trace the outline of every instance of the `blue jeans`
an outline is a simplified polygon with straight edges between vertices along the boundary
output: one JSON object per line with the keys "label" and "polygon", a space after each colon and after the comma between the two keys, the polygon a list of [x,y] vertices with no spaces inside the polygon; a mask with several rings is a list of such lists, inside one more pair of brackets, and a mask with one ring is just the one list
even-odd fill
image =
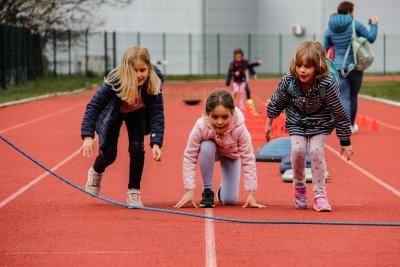
{"label": "blue jeans", "polygon": [[224,205],[233,205],[237,203],[239,194],[240,175],[241,159],[233,159],[219,155],[217,144],[212,140],[206,140],[201,142],[200,147],[199,162],[203,186],[205,188],[213,189],[213,185],[214,165],[216,161],[219,161],[221,166],[221,198],[220,198]]}
{"label": "blue jeans", "polygon": [[363,71],[352,70],[346,78],[341,77],[339,87],[340,95],[340,99],[343,106],[350,120],[351,125],[354,125],[358,107],[358,95],[360,91],[362,83],[363,77]]}

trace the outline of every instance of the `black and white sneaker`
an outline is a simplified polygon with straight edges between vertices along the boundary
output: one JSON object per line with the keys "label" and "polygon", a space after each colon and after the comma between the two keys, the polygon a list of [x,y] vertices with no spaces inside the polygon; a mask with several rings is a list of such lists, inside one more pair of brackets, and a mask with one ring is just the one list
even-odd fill
{"label": "black and white sneaker", "polygon": [[203,191],[202,195],[202,199],[199,206],[202,208],[213,208],[215,207],[214,200],[214,193],[211,189],[207,188]]}

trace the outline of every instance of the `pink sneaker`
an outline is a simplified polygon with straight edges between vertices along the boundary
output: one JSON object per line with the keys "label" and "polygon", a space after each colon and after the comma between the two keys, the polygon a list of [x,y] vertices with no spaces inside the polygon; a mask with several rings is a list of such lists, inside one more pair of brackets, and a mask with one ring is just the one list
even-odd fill
{"label": "pink sneaker", "polygon": [[90,193],[98,195],[100,190],[100,186],[101,180],[103,176],[103,173],[98,173],[91,167],[88,171],[88,179],[85,187],[86,191],[90,192]]}
{"label": "pink sneaker", "polygon": [[129,189],[127,195],[127,203],[130,207],[128,208],[132,208],[143,207],[143,204],[141,200],[141,195],[139,190],[137,189]]}
{"label": "pink sneaker", "polygon": [[318,196],[315,198],[314,209],[319,212],[321,211],[325,211],[328,212],[332,211],[332,209],[326,197],[324,196]]}
{"label": "pink sneaker", "polygon": [[294,195],[294,204],[296,208],[303,209],[307,209],[308,207],[307,192],[307,188],[295,188]]}

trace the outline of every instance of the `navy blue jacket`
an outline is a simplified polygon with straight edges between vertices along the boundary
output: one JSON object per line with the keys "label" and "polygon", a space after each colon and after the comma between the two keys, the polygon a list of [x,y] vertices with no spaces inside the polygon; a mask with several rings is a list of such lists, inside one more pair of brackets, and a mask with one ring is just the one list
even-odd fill
{"label": "navy blue jacket", "polygon": [[[81,136],[83,140],[86,137],[94,137],[95,130],[99,137],[99,142],[100,150],[104,148],[107,144],[107,136],[110,128],[119,114],[122,100],[116,95],[116,91],[113,90],[110,85],[103,83],[87,105],[83,118],[81,129]],[[165,122],[164,115],[164,109],[162,93],[155,95],[149,95],[146,90],[141,90],[141,97],[145,104],[146,124],[145,135],[150,134],[150,146],[157,144],[161,147],[163,143],[164,127]],[[163,83],[164,77],[159,69],[155,67],[155,71]]]}
{"label": "navy blue jacket", "polygon": [[[250,62],[244,59],[243,60],[239,62],[233,61],[230,64],[228,70],[225,84],[227,86],[231,85],[230,84],[233,77],[234,82],[246,82],[246,76],[245,72],[248,68],[250,74],[254,76],[256,73],[254,69],[254,67],[261,65],[257,62]],[[237,71],[241,72],[239,76],[235,76],[233,73]]]}

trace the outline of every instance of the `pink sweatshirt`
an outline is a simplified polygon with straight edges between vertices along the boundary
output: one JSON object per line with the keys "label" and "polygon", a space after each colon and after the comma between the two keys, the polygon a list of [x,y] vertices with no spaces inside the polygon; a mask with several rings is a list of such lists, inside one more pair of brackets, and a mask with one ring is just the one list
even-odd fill
{"label": "pink sweatshirt", "polygon": [[248,131],[244,123],[244,116],[240,109],[236,108],[230,125],[225,135],[221,137],[216,134],[207,115],[204,115],[197,120],[190,134],[187,145],[184,152],[183,167],[183,180],[185,189],[194,189],[195,185],[196,167],[199,155],[200,143],[205,140],[214,140],[218,146],[218,149],[221,156],[225,156],[234,159],[241,159],[241,163],[244,174],[244,189],[248,191],[257,189],[257,180],[255,156],[253,150],[250,133]]}

